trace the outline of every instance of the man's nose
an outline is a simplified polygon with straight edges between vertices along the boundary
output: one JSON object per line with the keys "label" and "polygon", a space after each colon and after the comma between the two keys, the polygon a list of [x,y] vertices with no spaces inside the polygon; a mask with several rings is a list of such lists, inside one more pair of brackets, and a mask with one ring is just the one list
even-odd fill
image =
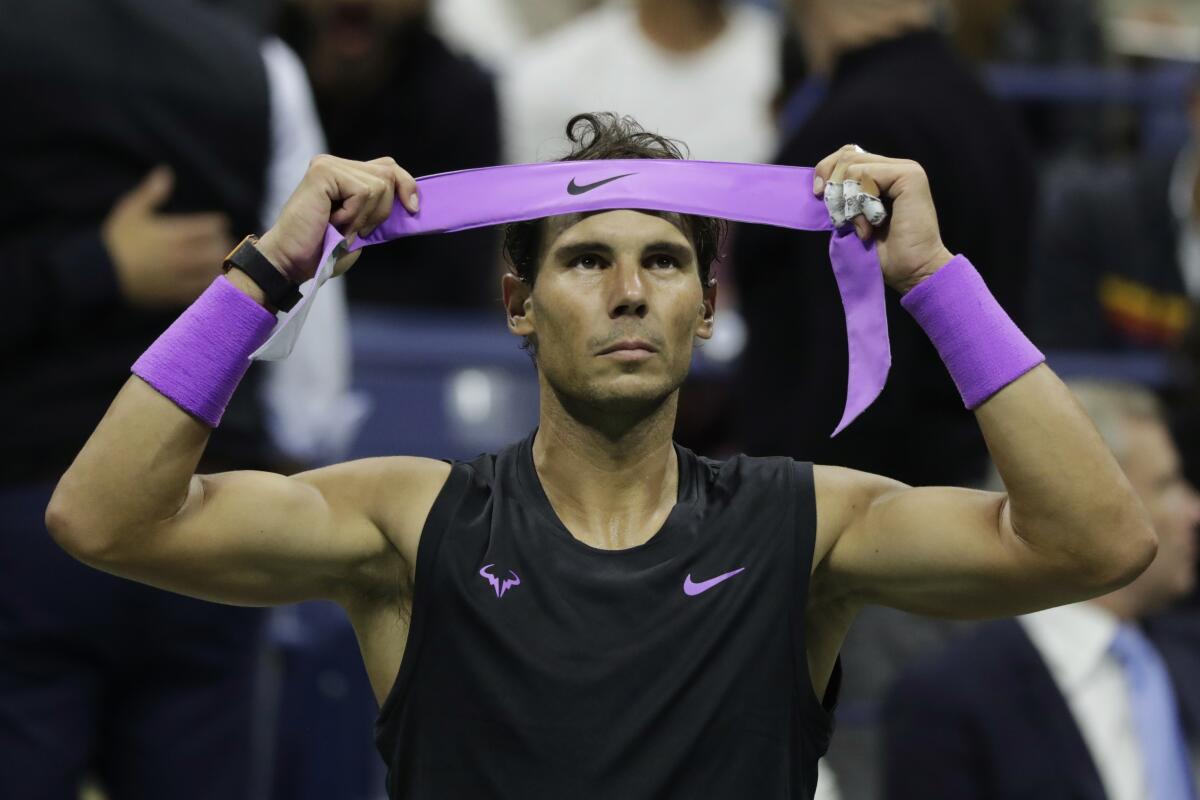
{"label": "man's nose", "polygon": [[646,286],[640,265],[635,260],[619,259],[610,272],[612,283],[610,290],[610,316],[614,318],[627,315],[643,317],[647,314]]}

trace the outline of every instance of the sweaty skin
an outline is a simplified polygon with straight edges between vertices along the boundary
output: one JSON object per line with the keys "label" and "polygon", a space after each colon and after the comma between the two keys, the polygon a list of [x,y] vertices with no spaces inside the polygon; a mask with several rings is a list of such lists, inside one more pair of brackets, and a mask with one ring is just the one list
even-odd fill
{"label": "sweaty skin", "polygon": [[[99,569],[178,592],[219,602],[264,605],[328,597],[348,610],[378,699],[389,691],[403,655],[418,543],[424,521],[450,470],[440,461],[400,456],[359,460],[287,476],[249,471],[195,475],[210,429],[132,376],[60,481],[45,515],[48,528],[65,550]],[[833,467],[814,467],[818,522],[807,616],[810,672],[820,697],[848,627],[863,604],[872,603],[951,618],[1009,615],[1102,595],[1134,579],[1155,556],[1156,538],[1140,502],[1087,417],[1052,371],[1042,364],[998,392],[974,412],[1007,490],[1005,494],[946,487],[912,488],[884,477]],[[677,497],[678,466],[671,439],[680,387],[687,373],[694,341],[713,334],[716,285],[702,286],[693,247],[673,215],[618,210],[550,219],[535,282],[504,276],[502,288],[510,333],[530,339],[536,349],[541,403],[534,466],[555,511],[571,534],[594,547],[625,548],[645,542],[662,525]],[[331,221],[348,236],[367,232],[386,218],[397,195],[414,211],[417,184],[389,158],[364,163],[319,156],[259,247],[279,270],[300,280],[313,274],[324,227]],[[917,164],[854,151],[849,145],[818,164],[815,193],[834,175],[876,185],[892,207],[891,219],[878,230],[859,223],[859,235],[875,237],[886,282],[905,293],[948,261],[924,173]],[[234,269],[229,279],[260,303],[261,291]],[[337,265],[347,270],[357,253]]]}

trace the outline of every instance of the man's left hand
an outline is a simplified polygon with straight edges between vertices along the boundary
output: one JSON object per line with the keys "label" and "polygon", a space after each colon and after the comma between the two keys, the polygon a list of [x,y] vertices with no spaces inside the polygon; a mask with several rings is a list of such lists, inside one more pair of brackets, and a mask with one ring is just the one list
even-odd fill
{"label": "man's left hand", "polygon": [[914,161],[888,158],[862,151],[854,145],[847,145],[819,162],[815,169],[813,193],[821,197],[827,185],[848,179],[860,181],[865,191],[878,186],[879,198],[890,200],[891,216],[875,229],[860,214],[851,220],[859,237],[865,240],[874,236],[884,278],[888,285],[903,295],[954,257],[942,242],[927,177],[922,167]]}

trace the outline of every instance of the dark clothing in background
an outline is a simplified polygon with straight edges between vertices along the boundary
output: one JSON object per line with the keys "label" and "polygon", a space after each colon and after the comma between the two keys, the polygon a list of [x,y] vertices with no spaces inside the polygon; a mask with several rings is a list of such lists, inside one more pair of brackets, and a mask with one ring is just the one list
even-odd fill
{"label": "dark clothing in background", "polygon": [[389,768],[388,797],[669,798],[812,798],[818,759],[828,748],[840,670],[836,666],[822,705],[808,675],[804,623],[816,527],[812,466],[785,458],[712,461],[678,446],[679,500],[660,531],[644,544],[615,552],[593,548],[573,537],[555,513],[533,468],[533,434],[499,453],[455,464],[428,517],[420,543],[409,642],[395,683],[380,712],[376,741]]}
{"label": "dark clothing in background", "polygon": [[255,728],[256,670],[261,647],[263,615],[258,610],[207,603],[118,578],[75,561],[48,536],[42,521],[55,484],[47,483],[0,490],[0,796],[8,800],[79,800],[79,781],[86,772],[99,777],[110,800],[249,800],[248,785],[254,771],[252,737]]}
{"label": "dark clothing in background", "polygon": [[1104,165],[1078,160],[1062,164],[1045,180],[1043,224],[1038,231],[1030,293],[1030,334],[1039,345],[1054,349],[1156,354],[1166,357],[1171,366],[1168,385],[1162,387],[1174,440],[1180,449],[1186,475],[1194,485],[1200,485],[1200,313],[1185,283],[1178,244],[1183,233],[1169,199],[1175,158]]}
{"label": "dark clothing in background", "polygon": [[[844,405],[847,368],[844,315],[829,263],[827,238],[764,226],[740,227],[733,257],[735,278],[750,337],[742,361],[741,424],[748,453],[782,453],[803,459],[867,470],[914,484],[961,484],[982,478],[987,451],[973,414],[965,409],[949,375],[923,331],[899,305],[897,293],[886,290],[893,365],[886,388],[876,403],[836,439],[829,439]],[[1033,218],[1034,178],[1024,141],[1016,125],[935,32],[918,32],[845,55],[838,63],[826,99],[782,149],[778,163],[810,166],[849,142],[884,156],[917,159],[929,176],[943,238],[949,250],[967,254],[1004,308],[1020,322]]]}
{"label": "dark clothing in background", "polygon": [[[987,625],[951,646],[946,652],[896,682],[885,706],[886,752],[886,800],[1025,800],[1105,800],[1106,796],[1096,765],[1071,711],[1045,661],[1018,621],[1009,619]],[[1186,734],[1196,736],[1195,648],[1164,647],[1155,641],[1170,673]]]}
{"label": "dark clothing in background", "polygon": [[[223,211],[231,217],[234,231],[258,231],[269,143],[267,83],[256,39],[224,17],[189,3],[128,0],[83,3],[61,0],[32,2],[0,1],[0,81],[10,113],[0,134],[0,255],[5,281],[0,297],[0,382],[5,388],[0,424],[0,485],[56,479],[70,464],[130,374],[130,366],[183,309],[148,311],[130,306],[119,293],[116,275],[100,238],[99,226],[120,195],[134,187],[157,164],[169,164],[176,174],[175,189],[163,212]],[[208,446],[200,471],[267,466],[267,439],[258,400],[259,368],[251,367]]]}
{"label": "dark clothing in background", "polygon": [[[164,212],[224,211],[237,231],[258,231],[270,145],[268,82],[256,38],[230,18],[183,0],[40,0],[34,3],[0,0],[0,79],[9,113],[0,129],[0,259],[5,281],[0,297],[0,382],[4,386],[0,462],[0,797],[45,800],[76,798],[84,775],[97,774],[111,800],[241,798],[249,792],[252,703],[263,618],[262,610],[221,606],[143,586],[84,566],[60,550],[44,527],[44,514],[55,485],[130,375],[131,364],[184,309],[142,310],[125,301],[98,229],[118,199],[159,163],[173,168],[176,186]],[[252,366],[209,444],[198,471],[269,467],[273,463],[258,398],[259,370]]]}
{"label": "dark clothing in background", "polygon": [[1109,350],[1168,349],[1180,341],[1192,313],[1178,259],[1179,228],[1168,202],[1172,159],[1152,164],[1132,163],[1109,168],[1091,162],[1072,162],[1059,167],[1046,183],[1044,225],[1040,225],[1031,281],[1030,334],[1040,346],[1061,349]]}
{"label": "dark clothing in background", "polygon": [[[423,22],[414,22],[400,29],[390,47],[397,54],[389,76],[381,89],[366,97],[350,97],[315,86],[317,103],[330,154],[363,161],[391,155],[413,177],[498,164],[500,157],[498,110],[492,77],[470,60],[452,52]],[[479,307],[494,305],[499,297],[498,241],[495,229],[483,228],[442,236],[409,237],[372,248],[345,280],[349,301],[424,308]],[[300,19],[285,18],[284,34],[304,57],[308,35]]]}

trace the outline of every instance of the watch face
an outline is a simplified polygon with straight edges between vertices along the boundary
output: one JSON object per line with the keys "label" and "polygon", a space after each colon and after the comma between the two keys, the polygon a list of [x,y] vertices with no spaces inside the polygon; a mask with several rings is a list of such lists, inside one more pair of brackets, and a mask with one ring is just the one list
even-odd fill
{"label": "watch face", "polygon": [[228,272],[231,267],[235,265],[234,258],[242,248],[248,245],[253,246],[258,238],[252,234],[244,237],[242,241],[237,244],[225,257],[222,263],[222,268],[224,272]]}

